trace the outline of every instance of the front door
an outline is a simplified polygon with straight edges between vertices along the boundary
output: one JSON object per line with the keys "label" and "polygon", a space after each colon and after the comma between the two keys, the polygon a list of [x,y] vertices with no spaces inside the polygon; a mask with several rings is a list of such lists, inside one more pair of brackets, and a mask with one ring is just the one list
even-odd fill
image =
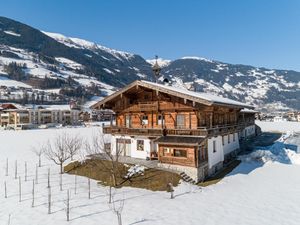
{"label": "front door", "polygon": [[121,156],[131,156],[131,140],[129,139],[117,139],[116,142],[117,142],[116,145],[117,149],[116,147],[117,154],[119,154]]}

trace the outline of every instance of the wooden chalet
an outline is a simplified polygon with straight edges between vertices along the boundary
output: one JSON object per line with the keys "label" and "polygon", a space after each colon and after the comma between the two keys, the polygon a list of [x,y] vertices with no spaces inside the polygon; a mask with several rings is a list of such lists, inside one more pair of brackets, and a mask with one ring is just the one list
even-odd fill
{"label": "wooden chalet", "polygon": [[149,159],[158,159],[161,166],[181,171],[186,173],[195,180],[199,180],[220,168],[225,160],[239,149],[239,135],[247,128],[254,127],[254,114],[253,107],[236,101],[205,93],[199,93],[152,82],[146,81],[135,81],[122,89],[107,97],[92,106],[93,109],[109,109],[115,112],[115,122],[111,121],[110,125],[103,128],[103,133],[112,135],[111,148],[114,152],[120,148],[124,148],[123,152],[124,156]]}

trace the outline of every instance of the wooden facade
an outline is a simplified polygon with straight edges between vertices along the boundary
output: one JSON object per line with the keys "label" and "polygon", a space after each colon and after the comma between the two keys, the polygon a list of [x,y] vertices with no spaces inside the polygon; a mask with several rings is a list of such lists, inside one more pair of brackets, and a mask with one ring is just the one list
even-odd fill
{"label": "wooden facade", "polygon": [[[115,112],[116,124],[104,128],[104,133],[108,133],[117,135],[144,136],[152,138],[171,135],[178,136],[196,136],[208,138],[220,135],[226,135],[236,133],[248,124],[254,124],[253,116],[249,116],[249,119],[245,120],[245,116],[241,117],[240,112],[243,106],[221,103],[215,104],[207,100],[174,92],[164,91],[163,88],[156,88],[155,85],[150,86],[139,81],[132,84],[120,91],[94,105],[94,109],[110,109]],[[197,167],[202,163],[207,161],[207,142],[205,139],[203,143],[193,146],[188,144],[180,143],[180,147],[175,143],[171,143],[167,145],[158,143],[158,158],[160,162],[165,163],[193,167]]]}

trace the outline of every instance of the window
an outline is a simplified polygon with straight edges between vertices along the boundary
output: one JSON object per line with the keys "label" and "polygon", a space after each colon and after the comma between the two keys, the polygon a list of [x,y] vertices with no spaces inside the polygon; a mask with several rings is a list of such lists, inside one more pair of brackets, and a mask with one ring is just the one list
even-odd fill
{"label": "window", "polygon": [[228,143],[230,143],[230,134],[228,134]]}
{"label": "window", "polygon": [[225,143],[224,140],[224,136],[222,136],[222,145],[226,144]]}
{"label": "window", "polygon": [[233,142],[235,142],[235,132],[233,135]]}
{"label": "window", "polygon": [[216,145],[216,141],[213,141],[213,153],[217,152]]}
{"label": "window", "polygon": [[185,150],[179,149],[175,149],[173,150],[174,154],[174,157],[187,157],[187,151]]}
{"label": "window", "polygon": [[140,151],[144,151],[144,140],[137,140],[137,150]]}
{"label": "window", "polygon": [[185,128],[185,115],[179,114],[179,116],[178,114],[176,118],[177,120],[176,119],[177,124],[177,128]]}
{"label": "window", "polygon": [[149,116],[146,115],[142,116],[142,122],[141,120],[142,124],[143,125],[147,125],[148,123],[148,117]]}
{"label": "window", "polygon": [[162,115],[158,115],[157,118],[157,125],[161,125],[165,122],[163,122],[164,120],[164,116]]}
{"label": "window", "polygon": [[164,156],[168,156],[170,153],[170,149],[168,148],[163,148],[163,154]]}
{"label": "window", "polygon": [[131,127],[131,116],[130,115],[126,115],[125,124],[126,127],[129,128]]}

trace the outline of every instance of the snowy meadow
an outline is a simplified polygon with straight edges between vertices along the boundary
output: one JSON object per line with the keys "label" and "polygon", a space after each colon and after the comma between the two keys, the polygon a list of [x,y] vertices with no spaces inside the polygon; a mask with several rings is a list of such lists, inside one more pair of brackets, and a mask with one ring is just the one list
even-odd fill
{"label": "snowy meadow", "polygon": [[[145,225],[204,224],[209,225],[220,224],[224,225],[241,224],[245,225],[300,224],[300,154],[294,149],[289,151],[287,143],[296,146],[300,137],[289,133],[276,142],[273,146],[262,148],[248,155],[241,157],[242,163],[229,174],[219,183],[204,188],[184,183],[175,188],[175,199],[170,199],[170,194],[166,192],[154,192],[146,190],[131,188],[125,188],[115,191],[116,202],[124,201],[124,206],[122,212],[123,225],[141,224]],[[99,132],[100,127],[87,127],[85,128],[72,128],[17,131],[0,131],[0,225],[34,225],[49,224],[64,225],[68,224],[73,225],[85,224],[90,225],[102,225],[118,224],[117,217],[108,205],[108,188],[99,186],[95,180],[90,180],[91,197],[88,196],[89,182],[87,178],[64,174],[62,178],[62,191],[60,185],[59,167],[42,156],[42,165],[36,174],[36,168],[38,158],[31,148],[40,146],[49,139],[53,139],[55,135],[65,132],[69,134],[79,134],[85,139],[90,140],[93,135]],[[290,125],[279,126],[275,124],[262,124],[263,131],[272,130],[277,127],[282,132],[292,130]],[[51,195],[51,213],[48,215],[48,169],[50,169]],[[70,222],[66,218],[67,193],[69,189],[70,196]],[[38,180],[35,185],[35,200],[32,208],[32,179],[36,180],[38,175]],[[25,181],[25,161],[27,165],[27,181]],[[296,127],[295,131],[300,131],[300,126]],[[8,173],[6,177],[7,163],[8,158]],[[5,182],[7,198],[5,198]],[[15,169],[17,163],[17,176]]]}

